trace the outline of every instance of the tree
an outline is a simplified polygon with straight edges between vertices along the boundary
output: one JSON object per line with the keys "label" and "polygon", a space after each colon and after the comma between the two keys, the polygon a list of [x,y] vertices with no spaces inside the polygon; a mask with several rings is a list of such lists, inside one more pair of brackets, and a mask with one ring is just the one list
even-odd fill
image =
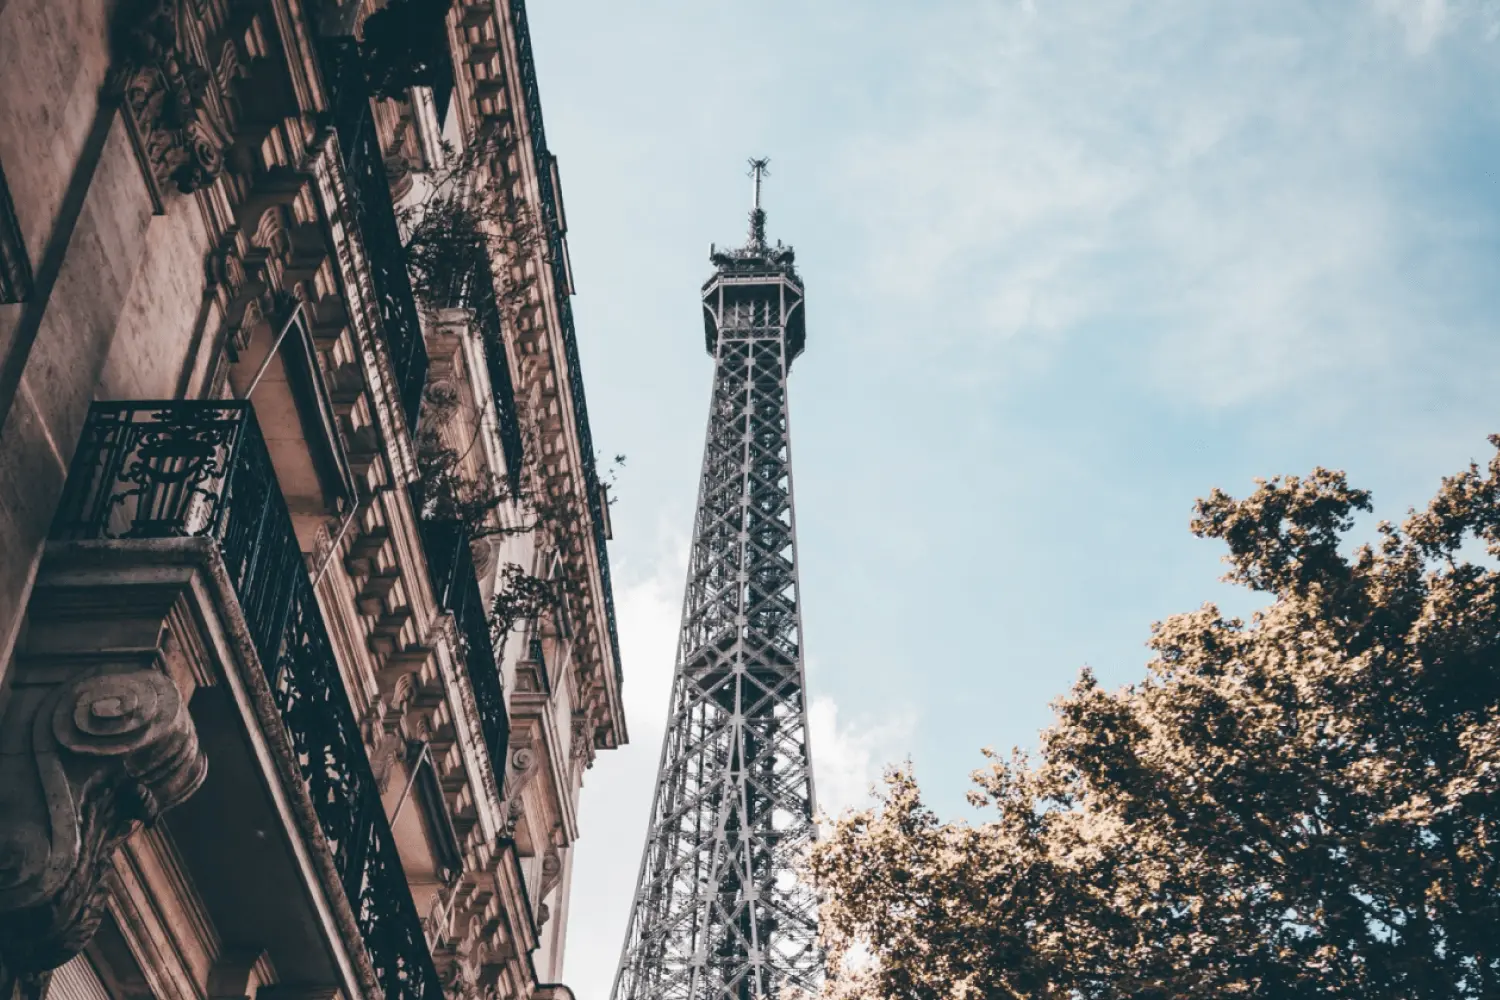
{"label": "tree", "polygon": [[[1336,472],[1272,479],[1241,501],[1217,491],[1198,503],[1192,532],[1227,544],[1228,580],[1268,596],[1270,604],[1247,622],[1223,616],[1212,604],[1154,625],[1147,679],[1117,692],[1103,691],[1087,671],[1063,699],[1034,759],[1017,752],[975,773],[971,801],[985,812],[981,824],[944,823],[925,805],[909,767],[889,771],[878,807],[845,815],[809,858],[810,873],[825,895],[823,925],[835,971],[826,990],[832,996],[895,998],[1455,998],[1500,996],[1500,578],[1500,462],[1446,479],[1426,510],[1411,512],[1401,528],[1381,522],[1374,546],[1340,546],[1371,498]],[[855,946],[869,950],[869,963],[843,961]]]}

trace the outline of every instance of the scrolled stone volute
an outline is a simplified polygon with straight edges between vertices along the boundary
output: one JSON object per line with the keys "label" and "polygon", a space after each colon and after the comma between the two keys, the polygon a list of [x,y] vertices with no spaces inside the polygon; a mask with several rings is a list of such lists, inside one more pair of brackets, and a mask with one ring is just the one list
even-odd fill
{"label": "scrolled stone volute", "polygon": [[140,826],[189,797],[202,784],[207,768],[185,700],[171,676],[154,666],[120,663],[71,670],[55,661],[20,665],[0,726],[0,960],[13,975],[53,969],[83,949],[102,917],[105,876],[114,849]]}
{"label": "scrolled stone volute", "polygon": [[124,0],[115,15],[113,85],[134,130],[138,151],[156,184],[174,183],[178,190],[187,194],[209,185],[223,170],[228,138],[210,111],[209,88],[215,85],[213,74],[203,67],[184,36],[178,0]]}

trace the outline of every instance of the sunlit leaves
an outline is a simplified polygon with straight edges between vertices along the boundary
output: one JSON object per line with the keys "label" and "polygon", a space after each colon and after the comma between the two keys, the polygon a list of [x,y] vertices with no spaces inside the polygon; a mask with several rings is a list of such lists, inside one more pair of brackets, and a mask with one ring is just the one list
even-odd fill
{"label": "sunlit leaves", "polygon": [[1500,461],[1445,479],[1434,501],[1399,528],[1381,523],[1376,544],[1351,549],[1345,541],[1357,512],[1371,510],[1370,496],[1333,471],[1264,481],[1244,500],[1216,491],[1199,504],[1192,531],[1228,546],[1229,579],[1269,595],[1272,603],[1248,622],[1225,618],[1211,605],[1156,624],[1147,676],[1127,689],[1108,693],[1086,672],[1057,708],[1036,759],[989,754],[970,799],[990,816],[979,825],[944,824],[925,806],[909,769],[892,771],[880,806],[844,817],[813,853],[810,869],[826,895],[822,924],[835,962],[829,996],[1092,998],[1500,997],[1500,712],[1500,574],[1462,554],[1500,548]]}

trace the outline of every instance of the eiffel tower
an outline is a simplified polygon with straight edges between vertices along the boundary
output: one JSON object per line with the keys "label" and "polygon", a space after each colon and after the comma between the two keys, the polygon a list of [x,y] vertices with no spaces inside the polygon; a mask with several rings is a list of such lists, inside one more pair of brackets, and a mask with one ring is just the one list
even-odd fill
{"label": "eiffel tower", "polygon": [[807,732],[807,709],[797,577],[787,393],[787,371],[805,344],[804,295],[791,247],[767,245],[760,195],[768,160],[751,160],[754,194],[748,242],[739,249],[710,251],[715,273],[702,288],[707,348],[716,365],[673,688],[648,835],[612,1000],[748,1000],[779,997],[792,986],[812,993],[822,980],[823,956],[817,944],[816,898],[795,876],[796,862],[814,838],[814,795]]}

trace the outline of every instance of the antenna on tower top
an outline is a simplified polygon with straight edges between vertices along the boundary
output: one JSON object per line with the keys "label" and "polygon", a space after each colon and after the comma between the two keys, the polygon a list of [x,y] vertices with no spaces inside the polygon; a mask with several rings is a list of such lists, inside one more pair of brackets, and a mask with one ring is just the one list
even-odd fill
{"label": "antenna on tower top", "polygon": [[769,175],[769,158],[752,158],[748,160],[750,168],[749,176],[753,177],[753,208],[760,209],[761,184],[762,178]]}
{"label": "antenna on tower top", "polygon": [[763,177],[769,176],[769,158],[752,158],[748,160],[750,168],[749,175],[753,180],[753,205],[750,215],[750,245],[762,248],[766,244],[765,233],[765,213],[761,206],[761,184]]}

